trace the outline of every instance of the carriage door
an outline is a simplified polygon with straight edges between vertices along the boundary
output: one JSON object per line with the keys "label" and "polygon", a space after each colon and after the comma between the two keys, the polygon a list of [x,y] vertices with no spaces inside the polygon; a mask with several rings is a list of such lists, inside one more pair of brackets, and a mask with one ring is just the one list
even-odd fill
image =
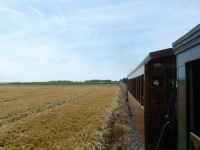
{"label": "carriage door", "polygon": [[[148,91],[149,100],[147,106],[148,104],[148,140],[149,138],[148,144],[148,148],[152,150],[155,149],[161,133],[163,125],[164,125],[164,117],[166,113],[165,109],[166,105],[166,80],[167,76],[165,73],[157,72],[159,73],[154,73],[150,74],[149,79],[149,93]],[[164,150],[164,142],[162,139],[160,145],[158,149],[160,149]]]}
{"label": "carriage door", "polygon": [[186,84],[187,89],[187,93],[188,115],[189,117],[187,121],[188,125],[189,132],[188,133],[188,139],[190,147],[190,149],[200,149],[200,58],[199,60],[193,61],[186,64],[187,78],[187,86]]}

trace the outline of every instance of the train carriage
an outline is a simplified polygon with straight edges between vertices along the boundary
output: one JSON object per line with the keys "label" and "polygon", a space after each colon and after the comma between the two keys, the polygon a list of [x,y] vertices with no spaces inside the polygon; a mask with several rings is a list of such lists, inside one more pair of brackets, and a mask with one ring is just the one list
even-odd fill
{"label": "train carriage", "polygon": [[173,43],[174,54],[176,55],[177,63],[177,70],[178,90],[178,127],[177,125],[178,131],[178,150],[193,149],[200,149],[200,24],[179,39]]}
{"label": "train carriage", "polygon": [[[167,104],[172,90],[172,82],[169,82],[173,79],[174,71],[174,57],[173,48],[168,48],[170,49],[166,49],[149,53],[149,54],[134,71],[130,73],[127,77],[128,100],[130,108],[132,112],[140,134],[144,145],[146,149],[155,149],[161,133],[165,121],[164,117],[166,113]],[[165,141],[163,137],[160,144],[159,149],[165,149]]]}
{"label": "train carriage", "polygon": [[[173,43],[173,48],[166,49],[149,53],[149,55],[142,61],[140,65],[127,76],[127,93],[128,101],[141,137],[146,149],[151,150],[157,149],[165,150],[169,149],[188,150],[200,150],[200,99],[200,24]],[[178,112],[177,118],[172,117],[176,115],[173,114],[171,119],[174,120],[174,125],[177,119],[177,131],[175,130],[176,125],[172,126],[172,128],[165,129],[164,135],[161,139],[159,146],[157,144],[164,125],[167,122],[164,118],[165,114],[166,116],[168,100],[173,89],[175,89],[175,85],[177,85],[177,97],[178,107],[175,108]],[[177,142],[175,139],[177,134]]]}

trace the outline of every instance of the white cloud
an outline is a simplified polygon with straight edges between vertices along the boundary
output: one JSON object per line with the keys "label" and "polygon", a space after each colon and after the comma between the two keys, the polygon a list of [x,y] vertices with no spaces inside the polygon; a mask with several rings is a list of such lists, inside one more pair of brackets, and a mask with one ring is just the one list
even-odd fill
{"label": "white cloud", "polygon": [[[14,15],[17,16],[21,16],[22,14],[22,13],[15,10],[10,9],[5,7],[0,7],[0,12],[4,13],[4,15],[8,14]],[[7,14],[5,14],[5,13],[6,13]]]}
{"label": "white cloud", "polygon": [[60,15],[60,23],[64,30],[65,32],[66,28],[65,17],[63,13],[61,11],[59,7],[57,8]]}
{"label": "white cloud", "polygon": [[40,20],[43,20],[45,16],[44,13],[43,13],[40,11],[36,9],[31,6],[28,7],[33,11],[39,16]]}

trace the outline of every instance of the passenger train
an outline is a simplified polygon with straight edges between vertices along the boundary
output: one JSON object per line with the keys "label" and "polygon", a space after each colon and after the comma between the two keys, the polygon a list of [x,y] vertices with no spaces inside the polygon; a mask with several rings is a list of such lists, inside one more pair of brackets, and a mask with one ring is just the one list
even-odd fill
{"label": "passenger train", "polygon": [[[128,102],[144,146],[148,150],[157,150],[155,149],[164,150],[172,149],[185,150],[200,149],[200,24],[171,44],[173,48],[165,49],[149,53],[145,59],[127,76],[127,93]],[[169,104],[169,99],[171,94],[176,88],[178,93],[174,97],[175,99],[177,95],[177,107],[173,106],[173,113],[167,121],[165,118]],[[175,111],[177,111],[177,116],[175,116]]]}

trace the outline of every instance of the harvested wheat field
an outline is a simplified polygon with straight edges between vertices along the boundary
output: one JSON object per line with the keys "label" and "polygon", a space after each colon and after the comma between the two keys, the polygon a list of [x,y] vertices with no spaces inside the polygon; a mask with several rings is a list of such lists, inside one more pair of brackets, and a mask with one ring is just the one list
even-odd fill
{"label": "harvested wheat field", "polygon": [[115,103],[118,86],[116,85],[102,85],[97,85],[25,85],[8,85],[0,86],[0,149],[5,150],[9,150],[22,149],[26,150],[31,149],[60,149],[67,150],[86,149],[90,150],[103,148],[104,143],[106,142],[104,136],[109,133],[107,130],[107,126]]}

